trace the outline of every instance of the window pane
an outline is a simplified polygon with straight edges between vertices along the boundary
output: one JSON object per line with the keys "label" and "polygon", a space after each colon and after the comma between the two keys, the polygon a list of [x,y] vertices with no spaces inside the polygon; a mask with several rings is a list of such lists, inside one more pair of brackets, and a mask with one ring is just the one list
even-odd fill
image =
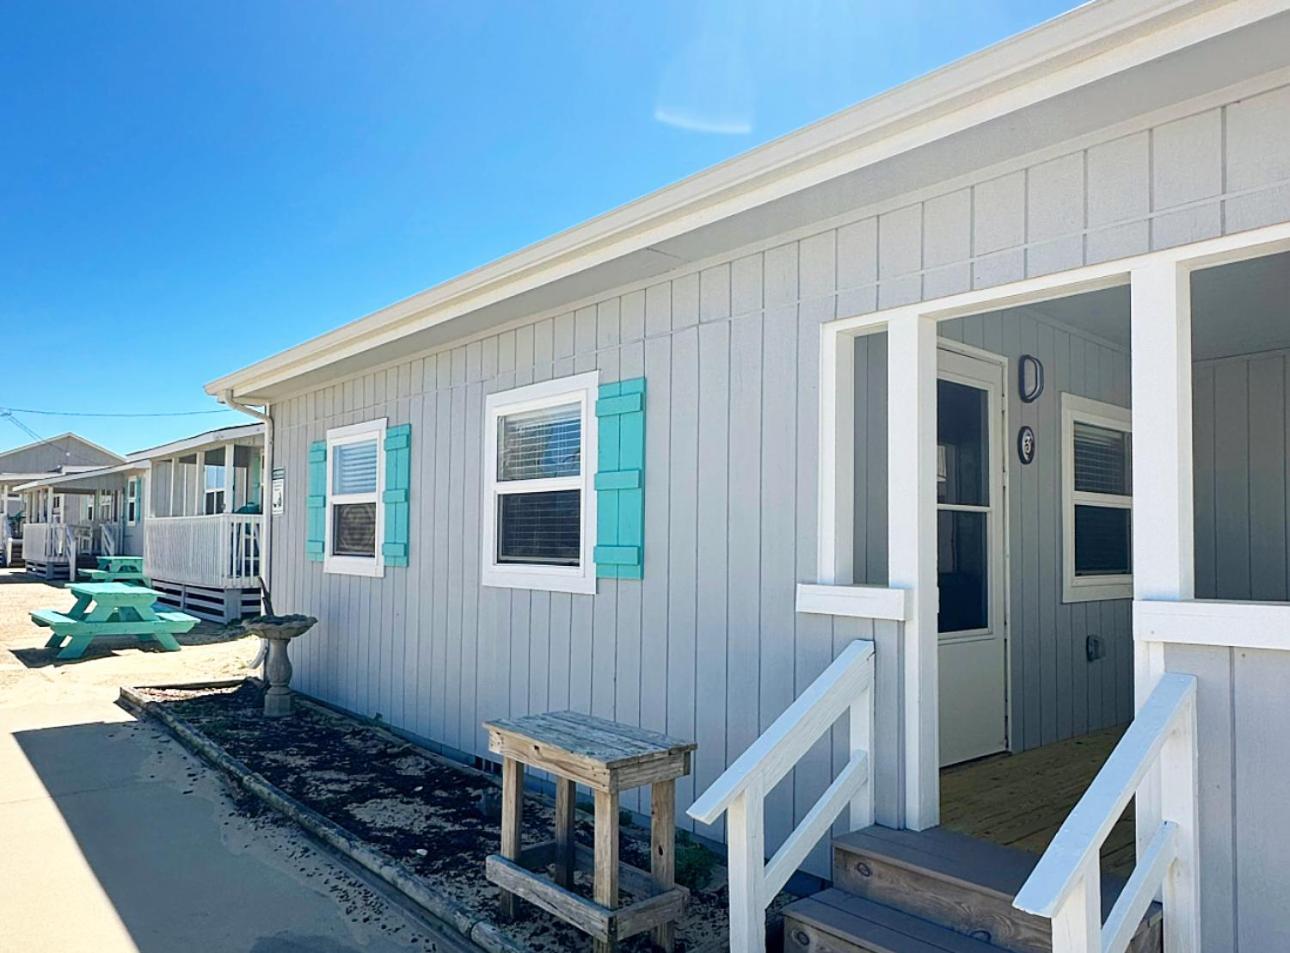
{"label": "window pane", "polygon": [[987,513],[942,510],[938,514],[938,576],[939,600],[938,631],[945,633],[988,628],[989,624]]}
{"label": "window pane", "polygon": [[497,563],[516,563],[577,566],[580,561],[581,531],[580,490],[499,495],[497,554]]}
{"label": "window pane", "polygon": [[578,403],[505,416],[499,419],[498,443],[499,451],[497,480],[506,481],[575,476],[581,473],[581,415]]}
{"label": "window pane", "polygon": [[1131,510],[1119,508],[1077,505],[1075,509],[1075,572],[1077,576],[1127,574],[1131,571]]}
{"label": "window pane", "polygon": [[989,505],[989,486],[987,464],[988,423],[988,394],[981,389],[943,380],[938,382],[938,502],[958,504]]}
{"label": "window pane", "polygon": [[375,493],[377,486],[377,443],[374,439],[369,441],[337,445],[332,448],[333,456],[333,494],[346,494]]}
{"label": "window pane", "polygon": [[219,489],[225,488],[225,468],[221,465],[206,464],[204,469],[205,489],[208,491]]}
{"label": "window pane", "polygon": [[333,526],[332,549],[333,555],[371,557],[375,557],[376,517],[376,503],[341,504],[333,505]]}
{"label": "window pane", "polygon": [[1082,423],[1074,423],[1074,436],[1075,487],[1076,491],[1124,495],[1131,494],[1130,435],[1124,432]]}

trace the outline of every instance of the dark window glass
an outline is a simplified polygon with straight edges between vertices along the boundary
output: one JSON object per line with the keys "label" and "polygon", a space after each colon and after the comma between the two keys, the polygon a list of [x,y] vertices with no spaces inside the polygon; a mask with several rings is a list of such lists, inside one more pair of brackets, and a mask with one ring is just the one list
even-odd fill
{"label": "dark window glass", "polygon": [[1077,422],[1074,426],[1075,491],[1122,495],[1131,495],[1130,435],[1124,432]]}
{"label": "dark window glass", "polygon": [[985,450],[988,445],[988,394],[985,390],[942,380],[938,382],[938,502],[984,506],[989,504],[989,482]]}
{"label": "dark window glass", "polygon": [[1131,511],[1127,509],[1086,505],[1076,505],[1075,510],[1075,576],[1102,575],[1124,575],[1131,573]]}
{"label": "dark window glass", "polygon": [[333,506],[333,521],[332,554],[338,556],[375,557],[376,521],[376,502],[339,504]]}
{"label": "dark window glass", "polygon": [[534,493],[504,494],[498,497],[498,520],[497,563],[502,564],[533,564],[577,566],[580,562],[581,535],[580,528],[580,490],[563,490]]}
{"label": "dark window glass", "polygon": [[938,540],[939,632],[946,633],[988,628],[989,621],[987,514],[978,512],[943,510],[938,513]]}

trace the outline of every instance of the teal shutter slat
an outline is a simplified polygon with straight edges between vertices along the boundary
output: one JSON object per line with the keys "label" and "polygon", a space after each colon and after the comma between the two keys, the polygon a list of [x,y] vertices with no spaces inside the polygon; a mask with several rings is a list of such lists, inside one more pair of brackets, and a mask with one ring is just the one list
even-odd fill
{"label": "teal shutter slat", "polygon": [[407,566],[409,553],[410,423],[387,428],[384,445],[385,455],[385,488],[382,498],[384,509],[384,540],[382,546],[382,554],[386,566]]}
{"label": "teal shutter slat", "polygon": [[643,571],[644,444],[645,425],[644,410],[645,383],[644,377],[601,385],[596,404],[598,423],[598,471],[595,478],[597,497],[597,545],[594,551],[597,576],[601,578],[641,579]]}
{"label": "teal shutter slat", "polygon": [[306,500],[307,526],[306,556],[311,561],[323,561],[325,552],[327,452],[326,440],[320,440],[310,444],[308,459],[308,492]]}

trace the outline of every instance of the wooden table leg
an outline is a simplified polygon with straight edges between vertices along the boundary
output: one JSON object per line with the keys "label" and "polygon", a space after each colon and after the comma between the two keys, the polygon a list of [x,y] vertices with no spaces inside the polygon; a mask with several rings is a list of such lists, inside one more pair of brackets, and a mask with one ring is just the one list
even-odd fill
{"label": "wooden table leg", "polygon": [[[651,872],[655,883],[665,890],[675,886],[675,780],[668,780],[651,784]],[[675,924],[671,922],[656,927],[653,932],[653,941],[657,947],[669,953],[674,949],[675,937]]]}
{"label": "wooden table leg", "polygon": [[[595,791],[594,842],[594,901],[602,906],[612,910],[618,907],[618,889],[619,867],[618,845],[619,823],[619,797],[617,792]],[[616,941],[612,939],[608,941],[595,941],[594,946],[595,953],[612,953],[616,948]]]}
{"label": "wooden table leg", "polygon": [[575,783],[571,780],[557,777],[555,781],[556,791],[555,814],[555,842],[556,846],[554,867],[555,882],[562,887],[572,888],[575,865],[575,844],[574,833],[575,811]]}
{"label": "wooden table leg", "polygon": [[[502,769],[501,846],[501,855],[508,860],[519,862],[521,850],[521,840],[524,768],[523,763],[511,758],[504,758]],[[501,890],[499,900],[500,913],[503,919],[512,919],[515,914],[515,896],[508,891]]]}

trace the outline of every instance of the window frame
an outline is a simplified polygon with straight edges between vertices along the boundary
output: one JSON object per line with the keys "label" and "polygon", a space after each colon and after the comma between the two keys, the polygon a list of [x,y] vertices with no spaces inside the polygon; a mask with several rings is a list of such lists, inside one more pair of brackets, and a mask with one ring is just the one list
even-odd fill
{"label": "window frame", "polygon": [[137,525],[139,508],[140,496],[141,477],[126,479],[125,507],[126,525],[131,526]]}
{"label": "window frame", "polygon": [[[384,444],[388,418],[379,418],[332,429],[326,431],[326,461],[324,550],[323,573],[372,577],[383,577],[384,507],[382,500],[385,486]],[[375,502],[375,535],[373,556],[332,555],[335,505]],[[371,493],[337,495],[332,488],[336,447],[367,442],[375,439],[377,456],[376,489]]]}
{"label": "window frame", "polygon": [[[597,583],[594,560],[596,533],[596,511],[595,472],[598,456],[598,422],[595,409],[599,386],[599,371],[592,371],[494,393],[486,396],[484,419],[484,477],[482,511],[483,521],[481,583],[486,586],[584,594],[595,594]],[[498,535],[498,506],[501,495],[542,492],[580,489],[580,556],[578,566],[500,563],[496,559]],[[503,417],[572,403],[580,405],[581,436],[580,457],[581,472],[578,476],[510,481],[497,480],[498,422]],[[526,484],[526,488],[503,487],[507,484]]]}
{"label": "window frame", "polygon": [[[1075,490],[1075,424],[1085,424],[1128,434],[1132,446],[1132,416],[1128,408],[1063,392],[1061,405],[1062,419],[1062,457],[1061,461],[1063,548],[1063,603],[1072,603],[1133,598],[1132,552],[1133,548],[1132,494],[1120,495]],[[1076,575],[1075,554],[1075,509],[1077,505],[1129,510],[1130,514],[1129,542],[1130,572],[1125,574]],[[1133,459],[1130,455],[1130,480]]]}

